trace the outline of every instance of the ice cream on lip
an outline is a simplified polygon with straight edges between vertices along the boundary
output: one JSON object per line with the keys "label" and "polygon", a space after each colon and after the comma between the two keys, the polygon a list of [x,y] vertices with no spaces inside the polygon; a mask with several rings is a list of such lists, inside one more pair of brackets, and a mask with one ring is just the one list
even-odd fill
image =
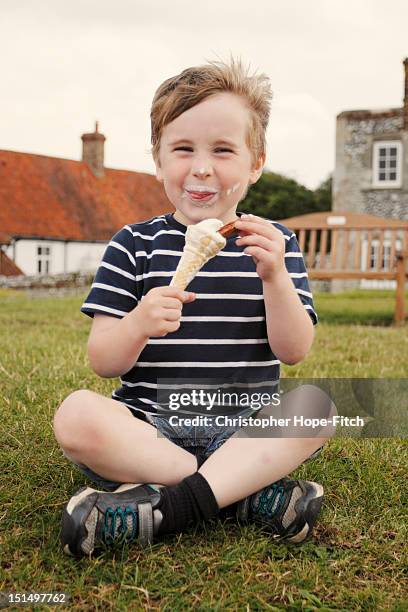
{"label": "ice cream on lip", "polygon": [[205,186],[201,185],[191,185],[186,186],[183,191],[182,198],[189,198],[193,202],[197,202],[197,203],[210,201],[213,203],[217,200],[218,196],[218,190],[212,187]]}
{"label": "ice cream on lip", "polygon": [[200,193],[216,193],[219,191],[216,189],[208,186],[202,185],[186,185],[185,190],[189,192]]}
{"label": "ice cream on lip", "polygon": [[182,196],[183,198],[187,197],[187,194],[204,194],[212,194],[225,193],[226,196],[228,196],[235,192],[238,188],[241,182],[237,182],[237,183],[233,185],[229,188],[221,191],[215,188],[206,185],[192,184],[187,185],[184,187],[184,191]]}

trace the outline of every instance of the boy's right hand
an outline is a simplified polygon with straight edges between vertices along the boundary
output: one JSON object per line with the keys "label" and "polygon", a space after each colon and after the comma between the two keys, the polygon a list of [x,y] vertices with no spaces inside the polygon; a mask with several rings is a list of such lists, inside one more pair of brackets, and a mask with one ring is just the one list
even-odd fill
{"label": "boy's right hand", "polygon": [[193,302],[196,298],[196,293],[185,291],[175,287],[165,286],[160,286],[152,289],[144,296],[139,305],[135,308],[133,312],[139,323],[142,333],[147,337],[157,336],[161,337],[166,335],[171,332],[175,332],[180,326],[180,320],[183,303]]}

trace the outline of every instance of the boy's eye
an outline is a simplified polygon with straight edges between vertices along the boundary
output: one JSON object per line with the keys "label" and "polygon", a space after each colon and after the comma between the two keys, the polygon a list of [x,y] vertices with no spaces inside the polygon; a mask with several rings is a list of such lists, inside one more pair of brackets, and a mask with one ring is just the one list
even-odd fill
{"label": "boy's eye", "polygon": [[[181,150],[187,151],[191,151],[192,149],[191,147],[183,146],[182,147],[178,147],[174,150],[176,151]],[[214,151],[219,152],[232,152],[232,150],[227,148],[218,148]]]}

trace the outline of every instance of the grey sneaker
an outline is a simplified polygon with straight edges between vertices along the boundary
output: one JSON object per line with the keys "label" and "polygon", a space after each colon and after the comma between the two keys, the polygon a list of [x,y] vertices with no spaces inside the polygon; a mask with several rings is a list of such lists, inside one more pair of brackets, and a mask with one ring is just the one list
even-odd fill
{"label": "grey sneaker", "polygon": [[237,518],[244,522],[254,522],[261,525],[273,533],[273,537],[278,540],[283,540],[294,543],[301,543],[309,537],[319,514],[323,500],[323,488],[319,483],[284,478],[239,502],[237,506]]}
{"label": "grey sneaker", "polygon": [[87,487],[83,487],[77,491],[65,506],[62,517],[61,544],[65,553],[78,557],[92,554],[99,544],[111,545],[136,540],[142,547],[152,543],[162,521],[162,514],[158,507],[161,499],[160,486],[147,484],[123,484],[113,492],[106,492]]}

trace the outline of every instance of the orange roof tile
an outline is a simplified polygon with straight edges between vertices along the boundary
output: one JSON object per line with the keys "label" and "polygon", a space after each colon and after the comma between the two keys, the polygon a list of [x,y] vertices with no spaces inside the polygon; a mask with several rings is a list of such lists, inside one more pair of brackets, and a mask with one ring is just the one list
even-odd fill
{"label": "orange roof tile", "polygon": [[174,210],[162,187],[153,175],[123,170],[105,169],[105,177],[95,177],[85,162],[11,151],[0,150],[0,233],[12,236],[54,238],[71,240],[102,241],[110,239],[115,232],[126,224],[144,220]]}
{"label": "orange roof tile", "polygon": [[24,274],[19,267],[0,249],[0,275],[9,276],[19,276]]}

